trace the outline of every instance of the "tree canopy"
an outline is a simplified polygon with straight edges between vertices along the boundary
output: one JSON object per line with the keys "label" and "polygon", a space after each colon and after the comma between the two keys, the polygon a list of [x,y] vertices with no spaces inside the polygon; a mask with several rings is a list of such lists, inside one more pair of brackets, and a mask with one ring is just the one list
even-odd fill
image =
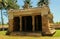
{"label": "tree canopy", "polygon": [[38,4],[36,5],[40,6],[44,6],[42,5],[44,4],[48,5],[49,4],[49,0],[39,0]]}
{"label": "tree canopy", "polygon": [[[37,6],[40,7],[38,6],[43,6],[43,4],[47,5],[48,6],[49,4],[49,0],[38,0]],[[24,5],[25,3],[29,4],[29,7],[32,7],[31,3],[32,5],[31,0],[24,0]],[[34,2],[33,1],[33,3],[34,3]]]}
{"label": "tree canopy", "polygon": [[31,0],[24,0],[24,4],[23,8],[27,8],[30,7],[28,8],[32,7],[31,4]]}
{"label": "tree canopy", "polygon": [[17,5],[17,0],[6,0],[8,1],[6,9],[19,9],[19,5]]}
{"label": "tree canopy", "polygon": [[[3,16],[3,11],[2,13],[3,9],[6,9],[6,14],[7,12],[7,10],[12,9],[19,9],[19,5],[17,4],[17,0],[0,0],[0,5],[1,15],[1,19],[2,23],[1,23],[3,27],[4,22],[3,19],[4,21]],[[6,15],[7,17],[7,14]],[[3,28],[3,30],[4,30],[4,29]]]}
{"label": "tree canopy", "polygon": [[4,0],[0,1],[0,6],[1,4],[0,8],[11,9],[19,9],[19,5],[17,4],[17,0]]}
{"label": "tree canopy", "polygon": [[29,4],[31,0],[25,0],[25,2],[27,2]]}

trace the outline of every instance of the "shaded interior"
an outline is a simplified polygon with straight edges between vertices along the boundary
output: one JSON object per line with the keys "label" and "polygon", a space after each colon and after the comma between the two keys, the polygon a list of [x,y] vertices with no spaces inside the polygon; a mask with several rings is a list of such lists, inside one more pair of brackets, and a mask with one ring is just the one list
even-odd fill
{"label": "shaded interior", "polygon": [[37,15],[36,17],[35,15],[35,31],[42,31],[42,19],[41,15]]}
{"label": "shaded interior", "polygon": [[[22,20],[22,31],[25,32],[32,32],[33,28],[32,24],[33,26],[32,21],[32,16],[23,16],[21,22]],[[42,31],[42,16],[41,15],[37,15],[37,17],[36,15],[34,21],[35,19],[35,25],[34,28],[35,26],[35,31]],[[20,18],[18,17],[14,17],[14,18],[13,21],[14,19],[13,26],[14,24],[13,28],[13,31],[20,31]]]}
{"label": "shaded interior", "polygon": [[14,18],[13,21],[14,19],[13,26],[14,24],[13,28],[13,31],[18,32],[16,31],[20,31],[20,18],[18,17],[14,17]]}
{"label": "shaded interior", "polygon": [[32,30],[32,17],[30,16],[26,16],[22,17],[22,30],[27,32],[31,32]]}

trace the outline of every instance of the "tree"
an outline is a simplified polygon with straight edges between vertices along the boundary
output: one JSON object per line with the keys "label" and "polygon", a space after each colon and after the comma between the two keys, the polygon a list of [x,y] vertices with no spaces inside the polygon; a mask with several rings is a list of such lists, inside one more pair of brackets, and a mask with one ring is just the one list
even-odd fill
{"label": "tree", "polygon": [[60,22],[55,22],[55,24],[60,24]]}
{"label": "tree", "polygon": [[2,24],[1,22],[3,28],[3,23],[4,25],[3,21],[3,17],[2,12],[3,7],[2,3],[3,5],[2,1],[0,1],[0,5],[1,13],[1,18]]}
{"label": "tree", "polygon": [[41,6],[43,6],[43,4],[48,5],[49,4],[49,0],[39,0],[38,4],[36,5]]}
{"label": "tree", "polygon": [[17,0],[7,0],[8,4],[7,2],[7,7],[4,8],[7,9],[9,10],[10,9],[19,9],[19,5],[17,5]]}
{"label": "tree", "polygon": [[30,0],[25,0],[24,3],[24,4],[23,8],[26,9],[24,8],[28,8],[32,7],[30,2],[32,1]]}
{"label": "tree", "polygon": [[[0,4],[1,14],[2,26],[3,27],[4,22],[3,21],[3,17],[2,10],[5,9],[7,10],[12,9],[19,9],[19,6],[17,4],[17,0],[0,0]],[[4,28],[3,29],[4,31]]]}

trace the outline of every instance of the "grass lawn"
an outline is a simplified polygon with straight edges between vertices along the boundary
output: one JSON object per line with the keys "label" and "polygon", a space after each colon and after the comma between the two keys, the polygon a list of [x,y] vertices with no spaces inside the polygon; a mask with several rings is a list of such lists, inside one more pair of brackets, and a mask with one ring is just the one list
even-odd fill
{"label": "grass lawn", "polygon": [[5,35],[6,31],[0,31],[0,35]]}
{"label": "grass lawn", "polygon": [[56,32],[53,37],[60,37],[60,30],[56,30]]}
{"label": "grass lawn", "polygon": [[60,39],[60,30],[56,30],[56,34],[55,32],[54,36],[50,37],[46,36],[42,37],[43,36],[38,37],[26,36],[9,36],[5,35],[6,33],[6,31],[0,31],[0,39]]}

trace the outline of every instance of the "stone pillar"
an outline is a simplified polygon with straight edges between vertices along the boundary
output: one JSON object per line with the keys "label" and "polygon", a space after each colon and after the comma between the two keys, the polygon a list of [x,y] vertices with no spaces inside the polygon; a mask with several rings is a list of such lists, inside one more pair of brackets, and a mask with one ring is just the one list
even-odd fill
{"label": "stone pillar", "polygon": [[36,26],[37,30],[38,30],[38,19],[36,15],[36,24],[37,28]]}
{"label": "stone pillar", "polygon": [[20,16],[20,33],[22,30],[22,16]]}
{"label": "stone pillar", "polygon": [[12,32],[13,30],[13,19],[9,19],[9,29],[8,27],[9,32]]}
{"label": "stone pillar", "polygon": [[14,17],[12,13],[7,14],[10,16],[8,16],[9,18],[9,26],[8,31],[11,32],[13,31],[13,25],[14,27],[13,22],[13,17]]}
{"label": "stone pillar", "polygon": [[42,16],[42,30],[43,34],[47,34],[49,30],[48,27],[48,20],[46,16]]}
{"label": "stone pillar", "polygon": [[35,31],[35,18],[34,20],[35,16],[32,16],[32,27],[33,25],[32,31]]}

